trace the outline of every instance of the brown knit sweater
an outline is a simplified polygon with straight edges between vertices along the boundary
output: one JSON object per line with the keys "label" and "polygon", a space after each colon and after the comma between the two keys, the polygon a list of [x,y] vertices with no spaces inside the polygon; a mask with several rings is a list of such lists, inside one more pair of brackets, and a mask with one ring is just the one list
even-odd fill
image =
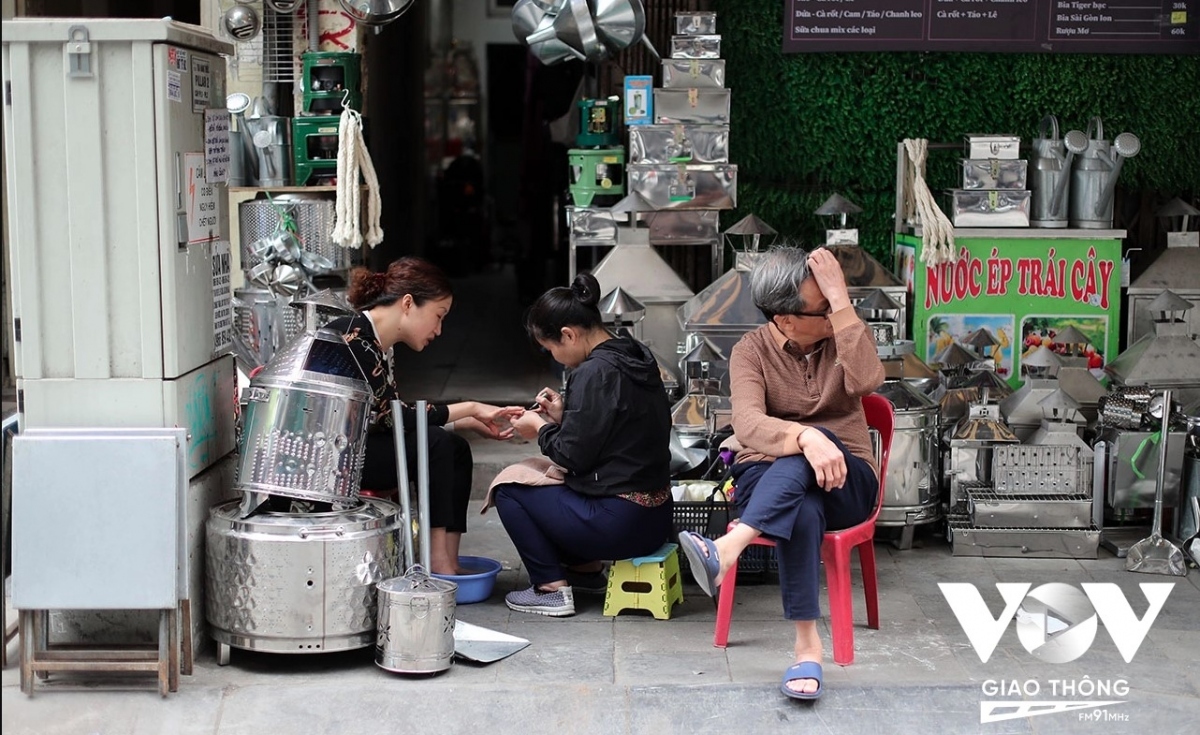
{"label": "brown knit sweater", "polygon": [[871,332],[850,306],[829,315],[834,336],[821,342],[807,357],[771,323],[745,334],[732,350],[730,364],[733,427],[739,448],[736,462],[761,461],[800,453],[796,439],[805,425],[829,428],[853,454],[875,467],[861,398],[877,389],[886,379]]}

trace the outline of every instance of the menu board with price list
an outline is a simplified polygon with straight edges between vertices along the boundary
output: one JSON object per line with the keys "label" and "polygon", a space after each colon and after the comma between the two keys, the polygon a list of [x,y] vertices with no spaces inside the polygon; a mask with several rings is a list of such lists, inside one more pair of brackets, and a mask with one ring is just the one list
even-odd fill
{"label": "menu board with price list", "polygon": [[1087,53],[1200,53],[1200,0],[939,0],[786,0],[783,39],[783,52],[882,51],[945,51]]}

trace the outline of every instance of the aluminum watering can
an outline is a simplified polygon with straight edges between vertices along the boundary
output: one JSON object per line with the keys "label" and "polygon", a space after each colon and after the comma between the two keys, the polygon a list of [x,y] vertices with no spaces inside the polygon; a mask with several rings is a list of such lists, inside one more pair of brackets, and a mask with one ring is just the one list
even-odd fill
{"label": "aluminum watering can", "polygon": [[[1033,192],[1031,215],[1031,225],[1036,227],[1065,228],[1068,224],[1068,215],[1064,193],[1070,177],[1071,163],[1064,140],[1060,138],[1057,117],[1048,114],[1040,123],[1038,138],[1033,140],[1034,159],[1031,166],[1030,187]],[[1048,127],[1050,134],[1047,138]]]}
{"label": "aluminum watering can", "polygon": [[1118,176],[1124,160],[1137,155],[1140,150],[1140,140],[1133,133],[1122,133],[1112,142],[1103,139],[1103,128],[1101,118],[1093,117],[1089,122],[1086,138],[1086,147],[1076,159],[1071,173],[1070,194],[1070,225],[1077,228],[1094,229],[1107,229],[1112,227],[1113,217],[1113,194]]}

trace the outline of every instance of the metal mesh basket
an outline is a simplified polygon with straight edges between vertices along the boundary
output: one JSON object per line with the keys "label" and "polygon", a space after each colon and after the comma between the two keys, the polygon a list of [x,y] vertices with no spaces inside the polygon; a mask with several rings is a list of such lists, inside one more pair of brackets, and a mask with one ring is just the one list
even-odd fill
{"label": "metal mesh basket", "polygon": [[254,243],[275,233],[280,225],[280,209],[290,215],[295,221],[298,230],[297,235],[305,251],[329,260],[333,265],[331,273],[344,274],[357,263],[356,258],[362,251],[342,247],[333,242],[331,235],[335,224],[335,202],[332,198],[301,195],[284,195],[272,199],[257,199],[241,203],[239,209],[240,244],[243,271],[248,272],[263,260],[254,253]]}
{"label": "metal mesh basket", "polygon": [[[716,538],[725,533],[725,529],[729,521],[737,517],[737,511],[733,504],[725,501],[708,500],[704,501],[675,501],[673,507],[673,524],[675,534],[685,531],[691,531],[709,538]],[[774,547],[748,546],[738,560],[738,573],[777,573],[778,565]],[[680,553],[678,557],[682,572],[690,569],[686,555]]]}

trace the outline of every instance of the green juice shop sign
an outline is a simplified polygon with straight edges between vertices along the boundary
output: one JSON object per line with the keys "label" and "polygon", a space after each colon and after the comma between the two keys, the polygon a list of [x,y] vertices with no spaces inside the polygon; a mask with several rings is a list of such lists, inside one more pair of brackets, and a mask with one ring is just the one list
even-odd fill
{"label": "green juice shop sign", "polygon": [[949,345],[981,327],[987,328],[999,342],[990,350],[998,372],[1015,388],[1022,383],[1020,368],[1022,358],[1045,344],[1060,352],[1066,347],[1055,342],[1056,333],[1072,325],[1089,338],[1088,366],[1097,377],[1103,377],[1102,366],[1117,355],[1120,319],[1121,241],[1116,239],[1018,238],[957,238],[959,256],[955,262],[932,267],[914,261],[913,254],[919,251],[921,239],[900,234],[897,241],[899,262],[910,264],[913,289],[913,337],[920,355],[929,362]]}

